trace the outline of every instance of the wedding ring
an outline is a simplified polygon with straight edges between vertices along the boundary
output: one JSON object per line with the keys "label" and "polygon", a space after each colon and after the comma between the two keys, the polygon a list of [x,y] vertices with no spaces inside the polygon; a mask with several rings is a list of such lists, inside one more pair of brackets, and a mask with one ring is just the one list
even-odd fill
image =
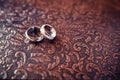
{"label": "wedding ring", "polygon": [[41,33],[42,34],[47,38],[51,40],[53,40],[56,36],[56,31],[52,26],[48,24],[43,24],[45,25],[42,25],[40,29]]}
{"label": "wedding ring", "polygon": [[28,28],[25,33],[26,38],[33,42],[38,42],[42,40],[43,40],[44,36],[42,34],[41,36],[40,27],[38,26],[34,26],[29,28]]}

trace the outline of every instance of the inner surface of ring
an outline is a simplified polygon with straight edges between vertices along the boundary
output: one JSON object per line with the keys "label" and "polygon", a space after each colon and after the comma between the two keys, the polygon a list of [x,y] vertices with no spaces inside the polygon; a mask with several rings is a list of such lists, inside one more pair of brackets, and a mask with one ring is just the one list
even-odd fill
{"label": "inner surface of ring", "polygon": [[34,28],[30,28],[27,33],[30,37],[36,37],[40,36],[40,32],[39,28],[35,27]]}
{"label": "inner surface of ring", "polygon": [[46,25],[45,27],[46,35],[51,35],[52,34],[51,30],[52,28],[50,26]]}

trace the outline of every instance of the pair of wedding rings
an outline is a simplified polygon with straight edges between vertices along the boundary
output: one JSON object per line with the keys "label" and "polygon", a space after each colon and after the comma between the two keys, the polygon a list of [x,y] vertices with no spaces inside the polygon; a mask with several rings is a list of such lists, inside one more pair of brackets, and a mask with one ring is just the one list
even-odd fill
{"label": "pair of wedding rings", "polygon": [[25,35],[27,39],[33,42],[37,42],[41,41],[45,38],[50,39],[48,40],[53,40],[56,36],[56,31],[52,26],[48,24],[43,24],[45,25],[40,26],[42,27],[36,26],[31,27],[26,30]]}

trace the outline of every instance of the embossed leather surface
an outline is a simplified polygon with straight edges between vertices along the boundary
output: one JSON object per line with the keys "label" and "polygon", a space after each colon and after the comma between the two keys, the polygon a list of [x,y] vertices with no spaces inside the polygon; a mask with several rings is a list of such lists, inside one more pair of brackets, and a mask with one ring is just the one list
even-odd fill
{"label": "embossed leather surface", "polygon": [[[36,2],[29,1],[15,0],[17,1],[11,0],[0,0],[0,57],[0,79],[33,79],[66,80],[120,80],[120,19],[119,14],[113,13],[111,14],[103,11],[101,12],[87,9],[80,5],[82,1],[76,0],[70,0],[72,1],[66,0],[67,1],[59,0],[52,0],[46,1],[48,0],[43,0]],[[54,41],[50,41],[46,39],[39,43],[31,43],[27,41],[24,35],[26,29],[32,26],[37,25],[41,26],[41,25],[47,23],[53,25],[57,32],[57,36]],[[93,5],[91,3],[87,5]]]}

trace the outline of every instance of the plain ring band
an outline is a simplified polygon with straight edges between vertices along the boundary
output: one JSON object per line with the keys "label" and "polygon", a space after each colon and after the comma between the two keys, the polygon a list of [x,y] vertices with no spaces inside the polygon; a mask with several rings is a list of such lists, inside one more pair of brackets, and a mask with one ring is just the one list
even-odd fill
{"label": "plain ring band", "polygon": [[37,42],[43,40],[44,36],[42,34],[41,36],[40,28],[38,26],[35,26],[28,28],[25,33],[26,38],[33,42]]}
{"label": "plain ring band", "polygon": [[40,30],[41,34],[42,34],[47,38],[51,40],[53,40],[56,36],[56,31],[52,26],[48,24],[45,24],[41,26]]}

